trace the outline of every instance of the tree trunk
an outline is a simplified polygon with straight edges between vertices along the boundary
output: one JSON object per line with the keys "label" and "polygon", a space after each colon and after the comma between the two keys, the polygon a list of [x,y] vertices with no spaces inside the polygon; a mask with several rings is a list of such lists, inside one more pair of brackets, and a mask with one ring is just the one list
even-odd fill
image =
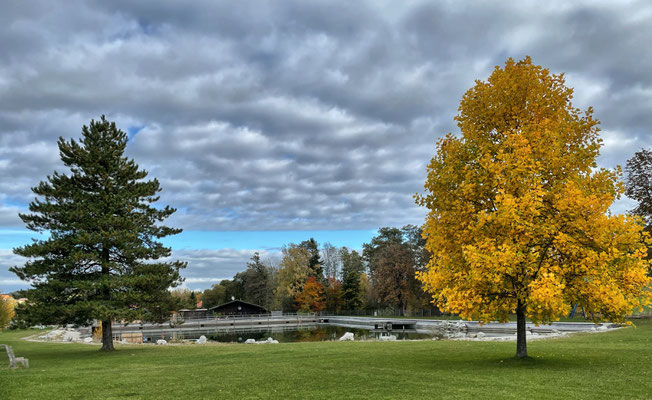
{"label": "tree trunk", "polygon": [[[114,351],[112,332],[112,318],[107,318],[102,321],[102,351]],[[110,274],[110,271],[108,267],[108,264],[110,260],[110,256],[108,248],[103,247],[102,252],[102,256],[105,263],[102,267],[102,274],[104,279],[108,278]],[[104,283],[105,287],[103,289],[103,296],[106,303],[108,305],[110,298],[110,290],[106,283]]]}
{"label": "tree trunk", "polygon": [[516,358],[527,358],[526,326],[526,317],[525,315],[526,307],[521,300],[518,300],[516,313],[517,315],[517,347]]}
{"label": "tree trunk", "polygon": [[109,319],[102,321],[102,346],[101,351],[114,351],[112,332],[112,321]]}

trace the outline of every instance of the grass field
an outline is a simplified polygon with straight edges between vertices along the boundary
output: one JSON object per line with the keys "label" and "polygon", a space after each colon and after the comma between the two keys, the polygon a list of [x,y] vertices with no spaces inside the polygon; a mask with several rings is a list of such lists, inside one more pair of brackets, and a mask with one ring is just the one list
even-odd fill
{"label": "grass field", "polygon": [[547,398],[570,399],[652,399],[652,320],[636,321],[637,327],[597,334],[578,334],[569,337],[528,343],[531,360],[519,361],[512,358],[515,348],[514,342],[462,342],[454,341],[293,343],[270,345],[229,344],[168,346],[122,345],[114,353],[100,353],[96,345],[43,343],[26,342],[20,338],[34,332],[10,331],[0,333],[0,343],[12,344],[17,355],[30,358],[30,369],[7,369],[5,354],[0,354],[0,399],[120,399],[124,398],[181,399],[368,399],[437,398],[456,399],[528,399]]}

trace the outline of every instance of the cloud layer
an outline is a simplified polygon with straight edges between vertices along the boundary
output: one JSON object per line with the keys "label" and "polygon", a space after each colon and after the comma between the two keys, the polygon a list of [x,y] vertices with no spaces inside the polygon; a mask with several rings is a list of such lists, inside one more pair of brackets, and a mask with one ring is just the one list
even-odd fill
{"label": "cloud layer", "polygon": [[[652,6],[646,1],[608,2],[486,2],[298,1],[179,2],[163,1],[70,1],[56,4],[45,0],[6,3],[0,16],[0,205],[0,228],[22,227],[17,215],[32,197],[29,188],[61,166],[56,147],[57,137],[79,137],[81,126],[104,113],[131,135],[128,154],[163,183],[162,202],[180,209],[169,224],[192,230],[373,229],[388,225],[420,224],[425,213],[414,205],[412,194],[422,191],[426,164],[434,153],[436,139],[449,131],[456,132],[453,118],[462,95],[478,79],[484,79],[508,57],[532,56],[535,62],[567,75],[567,84],[575,88],[575,105],[582,108],[592,105],[602,123],[604,143],[600,164],[605,167],[623,164],[638,149],[651,146],[652,106]],[[629,206],[625,201],[615,208],[621,212]]]}

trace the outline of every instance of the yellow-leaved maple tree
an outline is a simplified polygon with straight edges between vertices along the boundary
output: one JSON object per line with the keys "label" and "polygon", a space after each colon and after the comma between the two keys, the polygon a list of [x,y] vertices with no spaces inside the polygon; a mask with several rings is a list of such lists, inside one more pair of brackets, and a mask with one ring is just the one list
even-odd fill
{"label": "yellow-leaved maple tree", "polygon": [[650,301],[644,287],[649,284],[642,221],[635,217],[610,214],[609,207],[623,191],[619,170],[597,169],[596,161],[601,145],[597,120],[592,117],[592,107],[583,112],[571,105],[573,89],[565,86],[563,74],[556,75],[535,64],[528,57],[518,63],[509,58],[503,69],[497,66],[486,82],[479,81],[463,96],[456,119],[462,135],[458,137],[449,134],[438,142],[436,154],[429,165],[424,195],[416,195],[417,203],[429,209],[423,232],[432,257],[426,270],[417,276],[433,296],[433,302],[447,312],[457,313],[466,319],[507,322],[510,313],[517,312],[517,357],[527,357],[526,317],[538,324],[557,320],[570,311],[571,304],[580,304],[593,320],[622,321],[626,314]]}
{"label": "yellow-leaved maple tree", "polygon": [[9,297],[0,296],[0,331],[4,329],[11,321],[14,316],[15,301]]}

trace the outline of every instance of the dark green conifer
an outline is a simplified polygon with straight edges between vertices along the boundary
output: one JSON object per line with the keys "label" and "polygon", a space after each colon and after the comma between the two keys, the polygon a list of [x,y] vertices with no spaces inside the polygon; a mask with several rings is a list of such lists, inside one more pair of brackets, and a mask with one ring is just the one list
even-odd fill
{"label": "dark green conifer", "polygon": [[111,321],[131,320],[164,321],[176,304],[167,290],[181,283],[179,270],[185,267],[184,261],[165,262],[160,260],[170,256],[171,250],[157,240],[182,231],[164,226],[160,223],[176,210],[167,206],[159,210],[151,205],[159,199],[160,186],[157,179],[145,180],[148,172],[139,169],[136,163],[124,156],[128,136],[103,117],[82,128],[83,137],[80,141],[59,139],[58,145],[62,162],[70,170],[70,174],[56,172],[31,190],[38,196],[29,206],[30,213],[19,215],[30,230],[49,233],[49,238],[14,249],[15,253],[29,259],[24,266],[10,268],[20,279],[30,282],[32,288],[24,292],[29,301],[20,311],[27,322],[50,324],[87,324],[94,319],[102,321],[102,350],[113,350]]}

